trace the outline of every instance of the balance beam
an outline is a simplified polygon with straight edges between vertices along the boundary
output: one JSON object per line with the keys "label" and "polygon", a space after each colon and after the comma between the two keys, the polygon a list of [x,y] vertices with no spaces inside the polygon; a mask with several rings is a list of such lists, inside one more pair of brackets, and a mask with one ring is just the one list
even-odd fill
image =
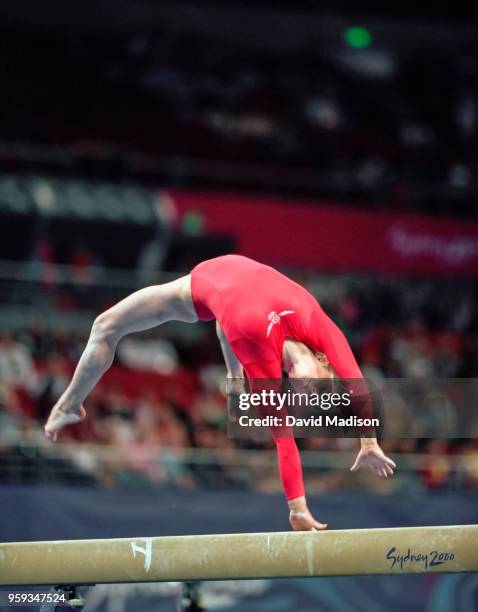
{"label": "balance beam", "polygon": [[0,585],[53,585],[57,584],[78,585],[108,583],[238,579],[383,574],[417,574],[443,572],[478,572],[478,525],[455,526],[346,530],[315,532],[290,532],[160,537],[8,543],[0,544]]}

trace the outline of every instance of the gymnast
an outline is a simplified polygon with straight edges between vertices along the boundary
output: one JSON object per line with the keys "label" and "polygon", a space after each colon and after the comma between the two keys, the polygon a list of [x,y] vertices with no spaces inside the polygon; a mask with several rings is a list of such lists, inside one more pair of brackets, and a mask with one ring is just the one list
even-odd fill
{"label": "gymnast", "polygon": [[[216,320],[216,329],[226,365],[228,379],[280,379],[285,371],[291,379],[331,378],[332,374],[342,379],[364,379],[349,345],[343,334],[307,290],[272,268],[239,255],[226,255],[202,262],[187,275],[167,284],[147,287],[132,294],[98,316],[94,322],[89,339],[69,385],[53,408],[45,426],[45,435],[54,441],[64,426],[81,421],[87,415],[82,403],[104,373],[112,364],[117,344],[124,335],[149,329],[171,320],[193,323],[199,320]],[[328,526],[314,519],[307,506],[300,457],[294,437],[274,437],[278,458],[280,476],[289,508],[289,521],[294,530],[322,530]],[[355,471],[366,464],[377,477],[386,477],[394,473],[395,463],[384,454],[373,434],[360,437],[360,449],[351,470]]]}

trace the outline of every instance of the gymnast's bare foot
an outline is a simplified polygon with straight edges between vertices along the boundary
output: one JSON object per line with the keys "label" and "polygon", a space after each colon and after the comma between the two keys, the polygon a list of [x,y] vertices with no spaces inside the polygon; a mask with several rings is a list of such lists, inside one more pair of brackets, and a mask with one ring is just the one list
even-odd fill
{"label": "gymnast's bare foot", "polygon": [[64,427],[79,422],[85,418],[86,412],[82,405],[74,406],[66,405],[65,402],[60,399],[52,409],[44,429],[46,437],[53,441],[57,441],[58,433]]}

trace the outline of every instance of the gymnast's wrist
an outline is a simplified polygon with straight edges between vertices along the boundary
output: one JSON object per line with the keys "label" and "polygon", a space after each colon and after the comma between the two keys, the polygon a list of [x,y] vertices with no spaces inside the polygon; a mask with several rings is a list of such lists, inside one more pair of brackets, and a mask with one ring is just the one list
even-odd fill
{"label": "gymnast's wrist", "polygon": [[371,436],[373,437],[361,437],[360,440],[360,445],[362,449],[366,449],[373,448],[378,446],[378,442],[376,436]]}
{"label": "gymnast's wrist", "polygon": [[300,497],[288,500],[287,503],[290,511],[293,512],[302,512],[307,510],[307,504],[305,496]]}

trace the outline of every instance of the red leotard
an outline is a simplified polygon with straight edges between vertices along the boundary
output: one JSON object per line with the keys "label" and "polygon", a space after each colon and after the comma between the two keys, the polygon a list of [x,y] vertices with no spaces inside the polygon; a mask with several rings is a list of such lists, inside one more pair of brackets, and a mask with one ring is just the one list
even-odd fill
{"label": "red leotard", "polygon": [[[277,379],[282,377],[282,351],[285,338],[290,338],[301,342],[311,349],[325,354],[339,378],[353,379],[362,378],[362,374],[346,339],[341,331],[325,313],[312,295],[305,289],[274,269],[239,255],[228,255],[205,261],[194,268],[191,273],[191,289],[193,302],[199,318],[203,320],[217,319],[235,355],[242,365],[248,378],[266,378]],[[304,495],[301,463],[297,447],[293,438],[276,438],[280,474],[287,499],[293,499]]]}

